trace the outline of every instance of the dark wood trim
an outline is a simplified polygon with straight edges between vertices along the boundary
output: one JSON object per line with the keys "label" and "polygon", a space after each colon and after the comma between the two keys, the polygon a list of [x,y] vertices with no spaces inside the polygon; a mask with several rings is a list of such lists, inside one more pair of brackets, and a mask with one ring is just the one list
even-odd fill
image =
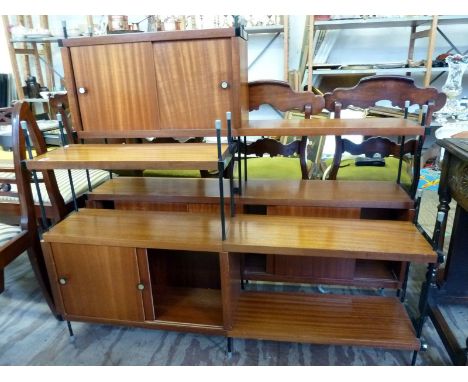
{"label": "dark wood trim", "polygon": [[144,286],[144,290],[142,292],[142,297],[144,313],[145,321],[152,321],[156,319],[153,299],[151,278],[149,269],[147,249],[143,248],[136,248],[136,254],[137,258],[140,281]]}

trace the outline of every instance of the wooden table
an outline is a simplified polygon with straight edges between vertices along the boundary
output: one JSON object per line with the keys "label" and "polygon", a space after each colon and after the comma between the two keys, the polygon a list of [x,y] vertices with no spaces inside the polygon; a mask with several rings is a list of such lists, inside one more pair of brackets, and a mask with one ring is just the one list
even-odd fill
{"label": "wooden table", "polygon": [[[437,140],[438,144],[446,149],[444,157],[439,189],[440,206],[439,211],[448,212],[450,202],[452,198],[457,201],[457,205],[444,274],[440,287],[430,300],[430,316],[452,360],[455,365],[468,365],[468,322],[461,322],[460,327],[465,330],[462,336],[465,343],[461,345],[459,339],[453,330],[454,323],[442,313],[443,309],[456,306],[459,318],[463,310],[467,317],[468,303],[468,237],[467,233],[468,217],[468,139],[464,139],[449,139]],[[442,227],[442,238],[446,228]]]}

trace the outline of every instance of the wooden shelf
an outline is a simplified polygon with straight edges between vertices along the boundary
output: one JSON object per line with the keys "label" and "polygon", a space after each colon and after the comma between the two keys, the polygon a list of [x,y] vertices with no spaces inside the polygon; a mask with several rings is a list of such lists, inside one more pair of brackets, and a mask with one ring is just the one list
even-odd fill
{"label": "wooden shelf", "polygon": [[[142,169],[158,169],[162,170],[181,169],[218,170],[217,151],[216,144],[200,143],[188,143],[183,145],[177,144],[160,144],[156,145],[148,144],[76,144],[54,149],[27,162],[27,167],[31,170],[76,169],[129,169],[133,170]],[[227,157],[227,145],[222,145],[223,158]]]}
{"label": "wooden shelf", "polygon": [[392,349],[420,350],[420,342],[416,337],[413,327],[403,306],[396,297],[367,296],[327,295],[301,295],[285,293],[242,292],[239,299],[231,330],[228,330],[228,336],[239,338],[253,338],[261,340],[287,341],[334,345],[348,345],[369,346]]}
{"label": "wooden shelf", "polygon": [[160,291],[153,290],[156,321],[168,323],[172,322],[174,323],[190,325],[212,326],[223,327],[223,318],[221,296],[221,291],[217,289],[189,288],[166,288]]}
{"label": "wooden shelf", "polygon": [[[381,68],[359,69],[314,69],[314,75],[337,75],[360,74],[370,74],[374,75],[392,74],[413,73],[423,73],[427,71],[426,67],[408,68],[403,67],[401,68]],[[444,72],[448,71],[448,67],[434,67],[430,70],[434,73],[439,72]]]}
{"label": "wooden shelf", "polygon": [[[320,21],[315,21],[315,29],[320,30],[349,29],[378,28],[405,27],[425,25],[429,25],[432,21],[432,16],[406,16],[404,17],[369,18],[365,19],[344,19]],[[468,23],[468,16],[439,16],[438,25],[459,24],[464,24]]]}
{"label": "wooden shelf", "polygon": [[401,221],[319,218],[310,218],[250,215],[240,215],[231,219],[227,238],[223,243],[223,250],[228,252],[257,253],[284,255],[326,257],[398,261],[408,261],[424,263],[436,262],[436,254],[411,222]]}
{"label": "wooden shelf", "polygon": [[402,119],[386,118],[371,118],[367,119],[297,119],[285,120],[281,119],[275,120],[251,120],[239,130],[233,130],[233,135],[248,136],[302,136],[339,135],[365,135],[378,136],[419,135],[423,134],[423,128],[414,121]]}
{"label": "wooden shelf", "polygon": [[185,250],[189,249],[195,251],[221,252],[221,223],[218,215],[172,212],[172,213],[94,209],[80,209],[79,211],[71,214],[44,234],[44,240],[48,242],[83,244],[84,239],[88,245],[116,246],[142,248]]}
{"label": "wooden shelf", "polygon": [[[347,208],[379,208],[412,209],[414,203],[400,186],[392,182],[377,181],[373,182],[361,181],[335,181],[331,182],[318,180],[260,180],[252,179],[243,183],[243,194],[237,197],[237,201],[242,204],[300,206]],[[217,179],[152,178],[148,177],[120,177],[109,180],[88,194],[88,200],[105,200],[135,201],[161,203],[219,203],[219,185]],[[225,180],[226,190],[229,183]]]}

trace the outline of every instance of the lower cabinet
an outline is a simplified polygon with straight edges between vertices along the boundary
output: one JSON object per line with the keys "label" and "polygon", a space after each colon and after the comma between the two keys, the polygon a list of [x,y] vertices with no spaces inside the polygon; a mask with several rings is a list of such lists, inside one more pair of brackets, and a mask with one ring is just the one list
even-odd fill
{"label": "lower cabinet", "polygon": [[148,249],[48,242],[42,242],[50,277],[53,281],[54,296],[60,311],[65,319],[98,322],[108,322],[146,326],[170,327],[183,329],[192,327],[198,331],[223,331],[223,314],[221,292],[219,253]]}

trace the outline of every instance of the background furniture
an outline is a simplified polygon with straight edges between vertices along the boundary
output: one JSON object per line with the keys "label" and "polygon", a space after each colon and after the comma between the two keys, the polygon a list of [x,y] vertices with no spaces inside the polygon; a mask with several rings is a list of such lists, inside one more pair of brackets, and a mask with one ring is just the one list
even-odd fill
{"label": "background furniture", "polygon": [[468,310],[468,242],[466,231],[468,223],[468,139],[444,139],[436,141],[445,151],[439,189],[440,204],[438,208],[439,212],[443,214],[443,219],[437,222],[435,232],[439,234],[441,238],[438,243],[438,252],[442,251],[449,204],[452,198],[457,202],[454,221],[446,263],[443,273],[443,277],[439,281],[439,288],[434,291],[429,303],[430,317],[450,356],[454,365],[468,365],[468,324],[461,319],[458,323],[459,329],[458,334],[454,327],[458,325],[450,318],[449,311],[456,309],[461,317],[466,317]]}
{"label": "background furniture", "polygon": [[30,185],[30,173],[23,170],[21,164],[26,159],[25,156],[26,149],[24,136],[20,124],[20,114],[21,104],[16,104],[12,112],[13,138],[14,144],[13,153],[14,155],[13,166],[15,178],[7,181],[17,186],[15,191],[2,188],[0,193],[13,195],[18,198],[21,218],[19,227],[10,227],[0,223],[0,292],[4,291],[4,268],[17,257],[27,250],[30,262],[41,289],[44,297],[49,307],[54,315],[56,314],[55,305],[51,293],[51,289],[40,245],[38,228],[34,211],[34,207]]}
{"label": "background furniture", "polygon": [[216,119],[223,119],[227,111],[232,111],[232,128],[237,129],[248,116],[247,61],[247,48],[242,29],[225,28],[221,29],[114,35],[62,40],[62,56],[73,124],[79,138],[129,138],[190,136],[200,137],[213,135],[212,122]]}

